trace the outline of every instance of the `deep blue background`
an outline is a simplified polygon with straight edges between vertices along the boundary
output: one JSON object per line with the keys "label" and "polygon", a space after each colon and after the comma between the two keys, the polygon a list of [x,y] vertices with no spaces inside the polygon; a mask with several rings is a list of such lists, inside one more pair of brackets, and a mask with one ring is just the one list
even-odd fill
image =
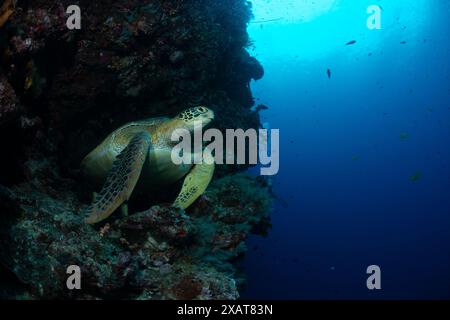
{"label": "deep blue background", "polygon": [[[268,238],[252,237],[248,244],[249,250],[244,265],[248,278],[248,289],[243,293],[242,298],[306,299],[427,298],[450,298],[450,92],[449,39],[450,25],[449,2],[435,0],[399,1],[341,1],[334,9],[306,22],[280,21],[250,24],[249,31],[256,44],[252,51],[267,69],[265,79],[253,84],[254,97],[271,108],[262,114],[272,128],[279,128],[281,136],[281,157],[280,172],[274,179],[276,193],[289,203],[286,209],[277,202],[272,216],[273,227]],[[383,30],[370,31],[365,27],[366,7],[373,2],[383,6]],[[382,291],[369,291],[366,287],[366,267],[372,264],[380,265],[382,272]],[[267,18],[258,17],[261,7],[255,7],[255,20]],[[420,179],[416,182],[410,178],[420,171]],[[349,40],[358,40],[353,46],[344,46]],[[325,73],[328,67],[333,74],[330,80]],[[253,1],[256,6],[270,1]]]}

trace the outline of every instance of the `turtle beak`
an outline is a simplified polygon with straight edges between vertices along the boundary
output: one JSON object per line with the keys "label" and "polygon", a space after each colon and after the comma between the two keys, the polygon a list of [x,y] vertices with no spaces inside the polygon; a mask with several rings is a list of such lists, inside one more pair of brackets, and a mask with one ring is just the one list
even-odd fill
{"label": "turtle beak", "polygon": [[203,116],[204,127],[208,126],[214,119],[215,117],[214,112],[211,110],[207,110],[209,111],[205,114]]}
{"label": "turtle beak", "polygon": [[211,110],[209,110],[207,116],[208,120],[210,120],[210,121],[214,120],[215,116],[214,112]]}

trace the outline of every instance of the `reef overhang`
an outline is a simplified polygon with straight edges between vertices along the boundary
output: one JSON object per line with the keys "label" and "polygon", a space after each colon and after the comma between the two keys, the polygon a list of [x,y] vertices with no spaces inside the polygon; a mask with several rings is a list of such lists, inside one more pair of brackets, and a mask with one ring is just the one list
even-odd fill
{"label": "reef overhang", "polygon": [[[149,207],[147,199],[134,198],[131,205],[135,214],[125,217],[118,216],[94,228],[83,223],[80,211],[89,201],[90,193],[78,170],[81,159],[111,131],[128,121],[162,115],[173,115],[189,106],[203,104],[215,110],[217,128],[260,128],[259,115],[250,108],[255,104],[248,83],[263,76],[263,68],[246,50],[249,40],[246,28],[251,16],[251,3],[242,0],[218,1],[197,0],[101,1],[12,1],[0,25],[0,142],[6,154],[0,167],[0,297],[9,299],[20,298],[41,299],[45,298],[204,299],[235,299],[244,281],[234,262],[245,252],[245,239],[250,232],[265,230],[270,226],[270,190],[265,181],[239,173],[245,166],[222,166],[209,190],[188,212],[180,211],[164,204],[173,193],[169,189],[156,194]],[[84,290],[71,291],[66,288],[67,266],[81,264]],[[73,4],[79,5],[84,16],[81,30],[68,30],[66,8]]]}

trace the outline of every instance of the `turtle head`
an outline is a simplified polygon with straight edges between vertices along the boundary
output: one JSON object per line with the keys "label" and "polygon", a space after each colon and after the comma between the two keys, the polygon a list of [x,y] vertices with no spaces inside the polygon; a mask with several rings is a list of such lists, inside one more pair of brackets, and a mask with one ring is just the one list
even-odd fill
{"label": "turtle head", "polygon": [[182,112],[177,116],[177,120],[182,121],[184,127],[191,131],[197,126],[199,125],[203,128],[209,124],[214,118],[214,112],[208,108],[203,106],[199,106],[190,108]]}

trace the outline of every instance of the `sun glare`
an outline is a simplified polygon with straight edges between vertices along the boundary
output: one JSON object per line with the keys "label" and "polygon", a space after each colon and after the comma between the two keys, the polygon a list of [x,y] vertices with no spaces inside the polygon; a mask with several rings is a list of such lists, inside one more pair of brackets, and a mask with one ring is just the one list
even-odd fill
{"label": "sun glare", "polygon": [[271,21],[278,20],[290,23],[295,22],[303,22],[310,21],[332,10],[338,1],[339,0],[252,0],[254,9],[255,21],[258,22]]}

